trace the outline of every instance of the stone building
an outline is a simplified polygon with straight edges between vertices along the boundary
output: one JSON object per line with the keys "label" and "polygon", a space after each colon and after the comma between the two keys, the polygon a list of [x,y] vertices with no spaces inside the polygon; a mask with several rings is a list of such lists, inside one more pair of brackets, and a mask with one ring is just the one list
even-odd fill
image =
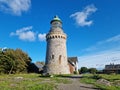
{"label": "stone building", "polygon": [[55,16],[51,22],[50,21],[51,27],[49,32],[46,36],[47,45],[46,56],[46,60],[44,69],[44,73],[53,74],[70,74],[69,66],[68,65],[66,45],[66,41],[67,37],[65,33],[63,32],[62,27],[62,22],[58,16]]}
{"label": "stone building", "polygon": [[120,64],[111,64],[109,65],[105,65],[105,70],[104,68],[103,72],[108,74],[113,73],[115,73],[120,74]]}

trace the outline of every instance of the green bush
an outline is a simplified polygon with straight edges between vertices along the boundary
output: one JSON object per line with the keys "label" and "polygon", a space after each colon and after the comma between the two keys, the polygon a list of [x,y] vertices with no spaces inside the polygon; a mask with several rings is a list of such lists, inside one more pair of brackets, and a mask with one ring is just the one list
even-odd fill
{"label": "green bush", "polygon": [[103,77],[97,74],[94,74],[92,77],[92,78],[97,80],[102,78]]}
{"label": "green bush", "polygon": [[78,74],[78,72],[76,71],[72,72],[75,74]]}

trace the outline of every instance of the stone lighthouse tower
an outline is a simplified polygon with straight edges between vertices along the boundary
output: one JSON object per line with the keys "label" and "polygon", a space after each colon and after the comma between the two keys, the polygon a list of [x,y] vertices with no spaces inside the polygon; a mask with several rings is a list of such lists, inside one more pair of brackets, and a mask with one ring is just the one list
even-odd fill
{"label": "stone lighthouse tower", "polygon": [[45,67],[44,71],[45,73],[54,74],[70,74],[70,72],[67,59],[66,43],[66,38],[67,38],[65,33],[63,32],[62,27],[62,22],[58,16],[55,16],[51,22],[50,21],[51,27],[49,32],[46,36],[47,44],[46,59]]}

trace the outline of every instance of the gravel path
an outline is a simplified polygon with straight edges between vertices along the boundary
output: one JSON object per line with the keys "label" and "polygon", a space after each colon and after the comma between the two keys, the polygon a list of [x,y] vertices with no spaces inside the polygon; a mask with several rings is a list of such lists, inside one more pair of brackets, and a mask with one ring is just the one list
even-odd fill
{"label": "gravel path", "polygon": [[72,82],[71,84],[58,84],[57,90],[100,90],[95,88],[94,87],[93,85],[80,83],[79,79],[80,80],[80,78],[79,78],[80,76],[73,76],[69,78]]}

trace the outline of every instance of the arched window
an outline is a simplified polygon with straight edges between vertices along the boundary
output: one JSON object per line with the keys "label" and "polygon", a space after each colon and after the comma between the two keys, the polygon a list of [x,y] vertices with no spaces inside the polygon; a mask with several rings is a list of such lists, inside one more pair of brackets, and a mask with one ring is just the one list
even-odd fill
{"label": "arched window", "polygon": [[62,55],[59,55],[59,64],[61,64],[61,61]]}
{"label": "arched window", "polygon": [[52,55],[52,59],[54,59],[54,55]]}
{"label": "arched window", "polygon": [[54,38],[54,37],[55,36],[51,37]]}

